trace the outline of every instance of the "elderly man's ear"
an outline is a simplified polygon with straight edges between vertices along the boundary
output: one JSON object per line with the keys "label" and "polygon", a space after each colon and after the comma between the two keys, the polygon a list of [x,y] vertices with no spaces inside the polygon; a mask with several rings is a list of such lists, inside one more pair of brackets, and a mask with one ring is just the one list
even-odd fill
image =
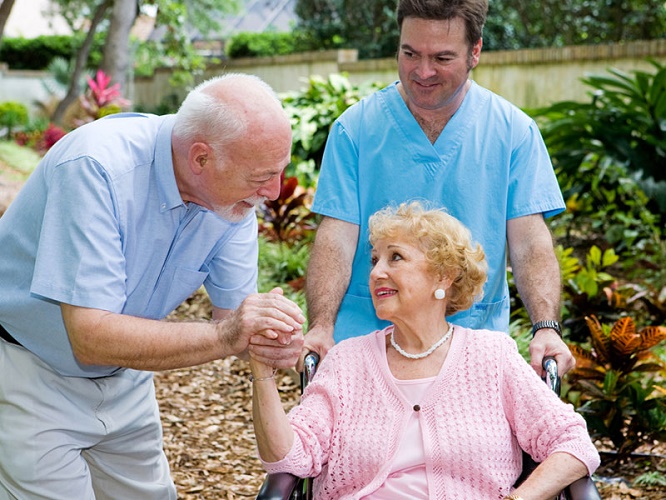
{"label": "elderly man's ear", "polygon": [[211,155],[211,148],[206,143],[198,142],[190,146],[189,157],[189,164],[190,168],[195,175],[201,174],[206,166]]}

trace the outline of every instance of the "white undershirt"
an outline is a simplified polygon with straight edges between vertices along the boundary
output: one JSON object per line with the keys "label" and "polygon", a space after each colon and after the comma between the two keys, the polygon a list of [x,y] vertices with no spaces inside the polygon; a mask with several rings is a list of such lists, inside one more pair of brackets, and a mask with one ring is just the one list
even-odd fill
{"label": "white undershirt", "polygon": [[[413,411],[409,419],[395,456],[390,468],[389,474],[384,484],[378,490],[363,498],[369,500],[394,500],[398,498],[429,499],[425,462],[425,452],[423,444],[421,424],[419,411]],[[410,380],[400,380],[393,378],[394,382],[403,395],[413,405],[420,404],[425,393],[437,377],[431,377],[422,379]]]}

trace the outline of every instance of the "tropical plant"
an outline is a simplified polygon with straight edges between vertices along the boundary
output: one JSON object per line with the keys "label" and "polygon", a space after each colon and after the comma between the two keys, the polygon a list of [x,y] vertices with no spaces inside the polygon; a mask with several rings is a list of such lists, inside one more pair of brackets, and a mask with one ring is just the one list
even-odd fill
{"label": "tropical plant", "polygon": [[22,103],[14,101],[7,101],[0,103],[0,127],[6,127],[6,138],[10,139],[12,136],[13,129],[17,127],[26,125],[29,119],[27,107]]}
{"label": "tropical plant", "polygon": [[[297,304],[305,313],[307,309],[304,290],[305,282],[305,275],[310,255],[311,241],[300,241],[290,245],[274,241],[269,241],[261,233],[258,238],[259,246],[258,277],[257,281],[258,291],[265,293],[277,287],[282,289],[285,296]],[[305,324],[304,331],[308,330]]]}
{"label": "tropical plant", "polygon": [[49,123],[47,127],[39,141],[36,146],[38,150],[42,154],[46,152],[67,133],[63,128],[59,127],[52,123]]}
{"label": "tropical plant", "polygon": [[[374,82],[358,85],[353,85],[346,74],[331,74],[326,80],[316,75],[309,78],[306,88],[298,92],[290,93],[284,96],[283,101],[285,108],[291,119],[293,134],[293,139],[291,175],[298,173],[301,184],[309,185],[313,184],[320,166],[324,148],[331,125],[346,109],[357,102],[370,93],[382,87],[380,83]],[[305,162],[306,168],[301,167]]]}
{"label": "tropical plant", "polygon": [[634,485],[641,486],[655,486],[666,487],[666,475],[658,471],[651,471],[642,474],[636,478],[633,482]]}
{"label": "tropical plant", "polygon": [[663,378],[666,373],[666,366],[651,350],[666,338],[666,326],[646,326],[637,332],[634,321],[631,317],[621,317],[611,327],[601,324],[595,316],[585,318],[590,332],[589,346],[575,345],[569,346],[576,359],[576,367],[569,375],[570,388],[566,397],[574,403],[587,422],[588,428],[594,437],[610,439],[616,448],[619,458],[628,455],[643,443],[666,439],[666,391],[663,387]]}
{"label": "tropical plant", "polygon": [[300,186],[296,177],[285,178],[283,174],[280,194],[276,200],[267,200],[258,208],[259,230],[259,289],[267,291],[276,286],[282,287],[288,297],[293,299],[305,310],[306,305],[303,290],[305,283],[305,275],[310,253],[310,249],[316,228],[315,214],[310,211],[314,189]]}
{"label": "tropical plant", "polygon": [[[562,309],[566,336],[570,341],[583,342],[588,338],[589,331],[585,317],[594,315],[604,322],[613,322],[623,316],[630,315],[642,324],[657,325],[666,323],[666,286],[664,281],[658,279],[658,273],[647,266],[642,269],[643,280],[636,282],[628,281],[625,275],[622,280],[615,274],[623,271],[619,259],[612,249],[601,250],[594,245],[587,253],[584,266],[574,254],[574,248],[564,248],[559,244],[555,249],[561,271],[562,281]],[[657,275],[654,280],[645,276]]]}
{"label": "tropical plant", "polygon": [[260,206],[259,221],[259,231],[267,240],[280,242],[291,246],[296,242],[311,239],[316,227],[315,214],[310,211],[314,189],[301,187],[296,177],[285,178],[283,172],[281,182],[281,188],[279,196],[274,200],[267,200]]}
{"label": "tropical plant", "polygon": [[267,291],[276,286],[284,287],[286,285],[291,291],[302,291],[304,287],[304,278],[309,260],[311,242],[297,242],[290,246],[277,242],[267,240],[264,236],[259,235],[259,275],[258,282],[259,290]]}
{"label": "tropical plant", "polygon": [[651,210],[650,200],[634,179],[630,178],[625,168],[608,158],[601,161],[584,161],[575,172],[559,170],[558,179],[566,199],[566,212],[553,219],[550,226],[557,238],[565,245],[586,248],[593,244],[604,247],[610,246],[623,258],[622,263],[631,269],[637,259],[645,259],[655,254],[661,255],[659,244],[663,231],[659,213]]}
{"label": "tropical plant", "polygon": [[590,297],[596,296],[598,294],[600,287],[611,284],[614,280],[612,276],[603,270],[616,263],[619,258],[615,253],[613,249],[608,249],[602,252],[597,246],[592,246],[587,255],[586,260],[586,266],[577,268],[573,279],[568,279],[567,282],[575,294],[584,294]]}
{"label": "tropical plant", "polygon": [[79,126],[111,114],[118,113],[129,107],[130,102],[123,97],[120,92],[120,83],[111,84],[111,78],[105,74],[102,70],[98,70],[94,79],[87,76],[88,90],[80,98],[81,107],[85,113],[85,117],[75,122]]}
{"label": "tropical plant", "polygon": [[[559,102],[533,113],[542,120],[542,132],[557,168],[573,179],[582,167],[592,167],[591,174],[600,175],[609,161],[619,164],[629,172],[658,207],[662,214],[662,220],[666,220],[666,130],[663,125],[666,121],[666,67],[658,62],[649,60],[656,70],[652,73],[636,69],[630,74],[614,69],[609,69],[611,76],[590,76],[580,80],[592,89],[591,101],[584,103],[569,101]],[[583,191],[585,187],[579,185],[579,191]]]}

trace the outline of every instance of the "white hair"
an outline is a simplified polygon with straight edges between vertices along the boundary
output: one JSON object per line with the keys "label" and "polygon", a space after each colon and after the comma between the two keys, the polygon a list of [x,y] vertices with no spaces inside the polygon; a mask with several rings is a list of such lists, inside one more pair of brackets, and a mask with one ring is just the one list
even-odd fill
{"label": "white hair", "polygon": [[280,101],[276,93],[266,82],[254,75],[238,73],[227,73],[227,74],[205,80],[190,91],[182,103],[177,113],[173,133],[190,144],[204,139],[215,149],[226,143],[237,139],[247,132],[248,126],[247,119],[235,111],[233,107],[229,105],[230,99],[220,99],[216,97],[208,90],[210,86],[224,80],[244,80],[249,84],[257,84],[275,98],[279,104]]}

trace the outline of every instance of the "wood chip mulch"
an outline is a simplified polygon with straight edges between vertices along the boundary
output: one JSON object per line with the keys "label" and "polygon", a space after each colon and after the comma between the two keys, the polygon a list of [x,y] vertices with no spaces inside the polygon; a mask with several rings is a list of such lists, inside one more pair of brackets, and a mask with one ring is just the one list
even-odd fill
{"label": "wood chip mulch", "polygon": [[[164,430],[164,446],[172,468],[172,475],[179,491],[179,499],[224,499],[255,498],[265,474],[256,456],[255,440],[251,422],[251,395],[248,363],[234,358],[213,362],[197,368],[172,371],[156,374],[156,386]],[[296,403],[299,391],[294,379],[287,373],[279,375],[279,386],[286,409]]]}
{"label": "wood chip mulch", "polygon": [[[241,499],[254,498],[262,484],[265,474],[257,458],[252,420],[251,389],[249,363],[235,358],[227,358],[196,367],[155,373],[156,395],[159,402],[164,432],[164,445],[171,467],[171,473],[177,487],[180,499],[192,500],[199,499]],[[175,311],[171,319],[199,320],[210,318],[210,305],[204,293],[197,293]],[[290,409],[299,399],[300,391],[296,372],[281,371],[277,373],[278,383],[285,409]]]}
{"label": "wood chip mulch", "polygon": [[[227,500],[255,498],[265,476],[257,457],[252,423],[250,373],[247,361],[230,358],[191,368],[155,373],[156,393],[160,406],[164,432],[164,447],[170,463],[172,476],[178,489],[179,500]],[[659,472],[666,475],[666,447],[662,442],[647,450],[652,456],[645,454],[621,464],[612,463],[608,455],[602,454],[602,466],[598,471],[603,477],[597,482],[602,498],[610,500],[666,500],[666,486],[641,487],[630,484],[635,477],[646,472]],[[210,306],[205,294],[197,293],[182,305],[171,317],[179,319],[204,319],[210,317]],[[278,372],[279,387],[286,411],[296,404],[300,393],[295,372]]]}

